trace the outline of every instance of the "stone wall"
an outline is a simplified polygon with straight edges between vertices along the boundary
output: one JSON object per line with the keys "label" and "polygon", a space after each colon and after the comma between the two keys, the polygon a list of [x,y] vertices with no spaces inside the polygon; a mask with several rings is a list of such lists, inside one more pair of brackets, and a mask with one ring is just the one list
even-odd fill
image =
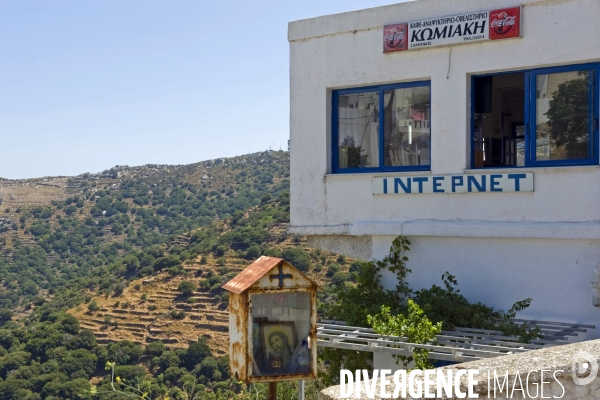
{"label": "stone wall", "polygon": [[[472,390],[480,398],[510,399],[551,398],[591,400],[600,399],[600,378],[597,373],[600,360],[600,339],[559,346],[517,354],[458,364],[429,371],[432,377],[432,383],[429,390],[434,396],[428,398],[443,399],[452,399],[459,398],[454,391],[452,397],[436,396],[437,378],[438,370],[446,373],[451,370],[454,378],[457,372],[465,370],[479,370],[474,376],[476,382]],[[319,400],[340,400],[340,386],[332,386],[319,393]],[[423,379],[416,378],[412,390],[422,395],[411,397],[408,390],[406,396],[394,397],[408,399],[425,398]],[[468,382],[466,373],[460,377],[460,391],[468,395]],[[382,395],[381,388],[381,380],[378,380],[375,390],[375,399],[390,398]],[[360,396],[353,395],[345,398],[356,400],[369,398],[362,385]],[[579,382],[587,377],[591,382],[584,385],[576,384],[573,375],[573,368],[576,368],[575,377]],[[384,393],[393,398],[394,385],[386,385]],[[591,359],[586,359],[581,356],[582,352],[590,355]],[[500,389],[506,376],[508,382],[501,391]],[[493,378],[495,371],[498,381]],[[541,379],[543,370],[543,385]]]}

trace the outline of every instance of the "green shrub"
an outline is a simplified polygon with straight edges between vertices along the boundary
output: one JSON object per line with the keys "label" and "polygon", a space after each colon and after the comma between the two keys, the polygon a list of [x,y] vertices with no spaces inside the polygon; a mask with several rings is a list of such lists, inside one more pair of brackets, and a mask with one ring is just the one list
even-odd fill
{"label": "green shrub", "polygon": [[199,282],[199,288],[204,289],[208,289],[212,286],[211,285],[208,279],[204,279]]}
{"label": "green shrub", "polygon": [[245,256],[246,259],[250,259],[250,260],[258,258],[260,255],[261,251],[259,246],[255,244],[252,244],[248,249]]}
{"label": "green shrub", "polygon": [[197,289],[196,285],[193,282],[189,281],[183,281],[178,285],[178,290],[181,294],[185,296],[189,296],[193,294]]}
{"label": "green shrub", "polygon": [[88,305],[87,307],[88,311],[93,312],[98,311],[100,308],[97,302],[95,301],[91,301]]}
{"label": "green shrub", "polygon": [[146,355],[157,356],[157,357],[161,356],[166,349],[165,346],[162,341],[156,341],[148,344],[145,349],[145,353]]}
{"label": "green shrub", "polygon": [[341,267],[339,265],[335,264],[330,264],[327,269],[327,271],[326,276],[331,277],[336,273],[340,271],[341,269]]}
{"label": "green shrub", "polygon": [[184,319],[186,315],[184,311],[174,310],[173,309],[170,313],[171,318],[175,319],[180,320]]}
{"label": "green shrub", "polygon": [[287,248],[282,253],[282,257],[288,262],[300,271],[305,272],[309,270],[310,266],[310,259],[309,255],[305,250],[298,248]]}
{"label": "green shrub", "polygon": [[221,257],[217,259],[217,265],[221,266],[225,266],[226,264],[226,259],[223,257]]}
{"label": "green shrub", "polygon": [[347,276],[344,272],[340,271],[336,272],[335,272],[332,277],[332,283],[336,285],[339,285],[345,282]]}

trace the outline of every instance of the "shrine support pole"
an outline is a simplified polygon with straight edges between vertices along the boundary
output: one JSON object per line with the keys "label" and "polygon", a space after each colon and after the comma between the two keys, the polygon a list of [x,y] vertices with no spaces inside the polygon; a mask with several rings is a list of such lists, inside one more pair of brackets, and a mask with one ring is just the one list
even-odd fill
{"label": "shrine support pole", "polygon": [[277,400],[277,382],[268,382],[268,400]]}

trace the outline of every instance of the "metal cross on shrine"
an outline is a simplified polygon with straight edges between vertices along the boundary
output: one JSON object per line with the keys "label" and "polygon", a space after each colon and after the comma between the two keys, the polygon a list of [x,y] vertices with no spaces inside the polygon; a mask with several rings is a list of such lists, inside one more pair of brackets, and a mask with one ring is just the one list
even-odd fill
{"label": "metal cross on shrine", "polygon": [[292,278],[292,275],[290,274],[283,274],[282,268],[282,264],[278,266],[279,270],[279,274],[277,275],[270,275],[270,280],[279,279],[279,287],[282,288],[283,286],[283,280],[285,279]]}

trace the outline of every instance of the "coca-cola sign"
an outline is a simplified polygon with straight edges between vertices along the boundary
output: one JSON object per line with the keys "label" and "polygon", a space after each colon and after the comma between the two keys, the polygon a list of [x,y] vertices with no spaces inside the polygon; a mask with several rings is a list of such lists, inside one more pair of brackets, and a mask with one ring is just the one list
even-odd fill
{"label": "coca-cola sign", "polygon": [[385,25],[383,35],[383,53],[432,47],[437,46],[493,40],[517,37],[521,36],[521,7],[510,8],[464,14],[398,24]]}
{"label": "coca-cola sign", "polygon": [[389,25],[384,28],[384,52],[390,52],[403,50],[407,49],[408,38],[407,31],[408,31],[406,22],[402,24]]}
{"label": "coca-cola sign", "polygon": [[490,11],[490,39],[492,40],[516,37],[520,37],[520,7],[516,7],[512,8]]}

